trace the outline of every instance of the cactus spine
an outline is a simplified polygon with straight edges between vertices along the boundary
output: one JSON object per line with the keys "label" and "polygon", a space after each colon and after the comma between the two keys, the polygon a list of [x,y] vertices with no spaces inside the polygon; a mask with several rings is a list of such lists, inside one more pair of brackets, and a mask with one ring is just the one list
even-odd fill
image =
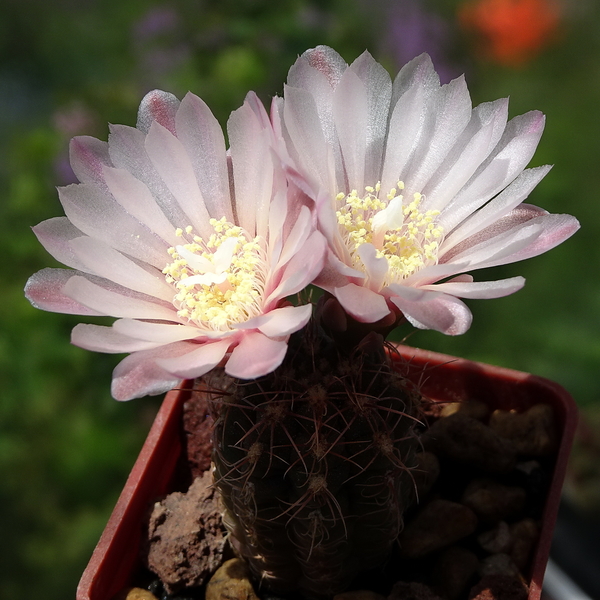
{"label": "cactus spine", "polygon": [[384,563],[402,526],[402,516],[412,483],[410,473],[416,441],[413,431],[420,397],[394,372],[379,334],[369,334],[358,346],[343,350],[316,324],[292,336],[285,362],[272,374],[250,381],[234,380],[217,371],[205,382],[221,391],[211,394],[211,409],[215,422],[213,448],[216,481],[225,505],[224,519],[239,553],[246,558],[262,589],[281,594],[300,590],[306,597],[325,598],[343,590],[360,571]]}

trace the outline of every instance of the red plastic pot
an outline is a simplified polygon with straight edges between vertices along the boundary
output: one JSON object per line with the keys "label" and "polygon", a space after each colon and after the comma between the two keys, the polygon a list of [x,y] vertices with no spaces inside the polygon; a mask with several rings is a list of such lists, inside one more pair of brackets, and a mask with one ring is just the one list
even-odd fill
{"label": "red plastic pot", "polygon": [[[419,384],[424,395],[439,401],[457,401],[467,399],[476,399],[487,402],[493,408],[525,410],[535,404],[544,403],[553,406],[560,428],[560,440],[549,491],[543,513],[542,528],[531,568],[529,600],[539,600],[560,499],[561,490],[577,421],[577,409],[572,397],[559,385],[547,379],[520,372],[399,345],[399,358],[403,369],[408,369],[408,376]],[[142,537],[144,518],[150,505],[159,497],[172,491],[178,461],[182,455],[181,417],[184,403],[189,397],[190,382],[186,382],[181,389],[171,391],[166,396],[111,516],[78,586],[76,600],[109,600],[123,588],[133,583],[133,577],[140,565],[139,551]]]}

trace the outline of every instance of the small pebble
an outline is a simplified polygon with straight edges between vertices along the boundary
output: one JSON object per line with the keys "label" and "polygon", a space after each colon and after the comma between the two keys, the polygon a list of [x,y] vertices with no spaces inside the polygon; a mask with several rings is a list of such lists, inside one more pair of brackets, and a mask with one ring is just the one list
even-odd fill
{"label": "small pebble", "polygon": [[156,596],[149,591],[141,588],[134,587],[132,588],[127,588],[123,590],[112,599],[114,600],[158,600]]}
{"label": "small pebble", "polygon": [[498,553],[487,557],[481,561],[479,571],[481,576],[501,574],[516,577],[520,576],[519,570],[508,554],[502,553]]}
{"label": "small pebble", "polygon": [[474,479],[466,488],[461,499],[462,503],[470,508],[486,523],[496,523],[501,520],[517,517],[523,510],[527,499],[525,490],[516,486],[507,486],[491,479]]}
{"label": "small pebble", "polygon": [[505,521],[500,521],[497,526],[480,534],[477,538],[479,544],[482,549],[491,554],[506,553],[510,550],[513,540],[509,526]]}
{"label": "small pebble", "polygon": [[488,426],[477,420],[459,413],[447,417],[438,419],[421,438],[425,449],[434,452],[438,457],[442,457],[492,473],[508,473],[513,469],[516,463],[516,453],[512,443],[499,435]]}
{"label": "small pebble", "polygon": [[463,595],[476,572],[478,571],[479,561],[476,555],[468,549],[457,546],[452,546],[442,552],[435,564],[432,577],[435,583],[434,588],[440,595],[449,600],[455,600]]}
{"label": "small pebble", "polygon": [[527,518],[511,525],[510,530],[513,541],[512,547],[510,555],[514,563],[521,569],[525,569],[529,562],[539,536],[539,527],[533,519]]}
{"label": "small pebble", "polygon": [[497,574],[483,577],[480,582],[471,589],[468,598],[470,600],[527,600],[529,593],[528,588],[520,578],[508,575]]}
{"label": "small pebble", "polygon": [[399,542],[402,556],[408,558],[419,558],[450,545],[474,532],[477,526],[477,517],[471,509],[461,504],[442,499],[435,499],[424,506],[406,526],[399,538]]}
{"label": "small pebble", "polygon": [[513,443],[518,454],[533,456],[546,456],[553,453],[556,449],[557,443],[556,426],[553,408],[547,404],[538,404],[521,413],[511,411],[495,410],[490,418],[490,427],[499,435]]}
{"label": "small pebble", "polygon": [[227,561],[218,569],[210,580],[206,589],[205,600],[259,600],[250,580],[250,574],[246,564],[242,559],[235,558]]}
{"label": "small pebble", "polygon": [[453,402],[445,404],[441,410],[440,415],[442,417],[447,417],[453,414],[458,413],[482,421],[486,421],[490,414],[490,409],[488,405],[482,402],[476,401],[466,401],[462,402]]}

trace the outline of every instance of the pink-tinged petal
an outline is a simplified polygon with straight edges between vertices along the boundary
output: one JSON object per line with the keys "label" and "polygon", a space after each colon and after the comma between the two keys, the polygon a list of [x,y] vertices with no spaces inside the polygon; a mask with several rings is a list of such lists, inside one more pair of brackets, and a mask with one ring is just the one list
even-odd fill
{"label": "pink-tinged petal", "polygon": [[63,293],[76,302],[91,309],[96,314],[124,318],[165,320],[178,323],[180,320],[173,306],[167,306],[142,299],[130,293],[124,288],[117,291],[96,284],[81,276],[73,276],[64,284]]}
{"label": "pink-tinged petal", "polygon": [[138,111],[137,128],[144,133],[148,133],[153,122],[157,122],[172,133],[175,134],[175,115],[180,104],[179,101],[173,94],[159,90],[155,90],[146,94],[141,103]]}
{"label": "pink-tinged petal", "polygon": [[336,183],[333,152],[331,148],[326,142],[325,134],[321,127],[321,122],[315,101],[312,95],[304,89],[286,86],[284,91],[285,101],[283,114],[286,131],[291,143],[289,150],[293,160],[297,161],[301,160],[304,167],[303,175],[314,190],[324,187],[332,198],[336,194]]}
{"label": "pink-tinged petal", "polygon": [[363,192],[365,184],[364,177],[367,129],[368,102],[365,86],[358,76],[352,70],[347,69],[342,76],[335,90],[333,101],[333,114],[335,126],[341,150],[346,180],[350,189],[354,189]]}
{"label": "pink-tinged petal", "polygon": [[157,348],[133,353],[118,364],[114,370],[111,389],[112,394],[115,399],[121,401],[129,400],[147,395],[156,395],[164,393],[180,384],[182,378],[172,374],[158,366],[156,360],[162,358],[174,358],[175,360],[183,354],[189,351],[192,344],[180,342],[166,346],[161,346]]}
{"label": "pink-tinged petal", "polygon": [[138,340],[142,340],[156,344],[168,344],[179,341],[190,340],[196,338],[202,337],[203,331],[196,327],[179,324],[160,323],[136,320],[134,319],[118,319],[112,326],[114,331],[121,335]]}
{"label": "pink-tinged petal", "polygon": [[240,342],[233,350],[225,366],[225,370],[230,376],[242,379],[253,379],[268,374],[277,368],[282,362],[287,351],[287,341],[274,340],[258,332],[248,332],[241,338]]}
{"label": "pink-tinged petal", "polygon": [[257,329],[270,338],[287,336],[304,327],[309,320],[312,312],[312,305],[309,304],[301,306],[290,306],[274,309],[265,314],[253,318],[243,323],[236,325],[235,328],[239,330],[248,330]]}
{"label": "pink-tinged petal", "polygon": [[367,104],[366,151],[364,173],[364,181],[370,185],[381,180],[381,169],[384,145],[386,136],[392,90],[392,83],[388,73],[366,50],[347,68],[358,76],[362,82],[367,95]]}
{"label": "pink-tinged petal", "polygon": [[88,136],[77,136],[71,140],[69,148],[70,162],[72,168],[78,180],[83,183],[92,183],[104,185],[103,166],[112,164],[109,155],[108,144],[95,138]]}
{"label": "pink-tinged petal", "polygon": [[110,157],[115,167],[125,169],[147,186],[159,207],[173,225],[173,227],[178,227],[184,223],[188,224],[189,219],[177,202],[154,167],[146,151],[145,144],[146,137],[139,129],[120,125],[112,125],[110,129],[109,142],[109,151]]}
{"label": "pink-tinged petal", "polygon": [[423,290],[395,285],[390,287],[390,291],[395,295],[390,295],[390,300],[394,303],[412,325],[421,329],[433,329],[448,335],[460,335],[468,330],[472,321],[472,315],[468,308],[463,302],[452,296],[433,291]]}
{"label": "pink-tinged petal", "polygon": [[137,352],[154,348],[161,344],[154,342],[150,342],[145,340],[133,339],[116,331],[113,327],[100,326],[91,324],[78,324],[73,329],[71,335],[71,343],[86,350],[113,354]]}
{"label": "pink-tinged petal", "polygon": [[410,192],[421,192],[433,174],[443,162],[470,120],[472,109],[470,97],[463,77],[459,77],[448,84],[443,86],[433,94],[431,99],[432,107],[425,122],[423,133],[423,138],[427,142],[421,144],[411,161],[411,169],[401,177],[405,184],[405,189]]}
{"label": "pink-tinged petal", "polygon": [[296,254],[305,243],[308,237],[313,231],[312,217],[310,208],[303,206],[294,223],[292,228],[287,237],[277,261],[276,268],[282,267]]}
{"label": "pink-tinged petal", "polygon": [[346,312],[359,322],[372,323],[378,321],[390,313],[385,298],[381,295],[370,290],[370,289],[351,283],[334,290],[334,294]]}
{"label": "pink-tinged petal", "polygon": [[34,307],[51,312],[80,315],[99,316],[105,314],[90,308],[74,300],[63,293],[64,286],[71,278],[77,275],[78,271],[64,269],[46,268],[36,273],[29,278],[25,287],[25,295]]}
{"label": "pink-tinged petal", "polygon": [[454,280],[449,282],[426,286],[422,288],[433,291],[438,291],[450,295],[463,298],[478,299],[490,299],[503,297],[514,293],[521,290],[525,283],[525,278],[519,276],[500,280],[483,282],[462,282]]}
{"label": "pink-tinged petal", "polygon": [[[549,214],[529,220],[525,225],[521,225],[516,231],[504,235],[510,239],[523,237],[526,243],[508,244],[505,251],[488,257],[479,256],[480,262],[474,262],[470,269],[483,268],[516,262],[537,256],[557,246],[573,235],[580,227],[579,222],[573,216],[561,214]],[[526,232],[530,228],[539,233],[535,235],[524,236],[522,232]],[[501,239],[505,236],[499,236]]]}
{"label": "pink-tinged petal", "polygon": [[428,266],[414,273],[410,276],[403,280],[402,285],[413,287],[420,287],[458,274],[466,270],[471,268],[470,263],[467,261],[463,262],[454,262],[437,264]]}
{"label": "pink-tinged petal", "polygon": [[[398,181],[406,171],[406,165],[418,145],[423,126],[428,89],[419,85],[415,85],[407,90],[397,101],[391,113],[386,144],[381,180],[381,189],[386,192],[396,187]],[[402,143],[397,142],[402,139]]]}
{"label": "pink-tinged petal", "polygon": [[71,241],[70,245],[76,257],[89,271],[98,276],[114,282],[124,287],[168,302],[172,302],[176,292],[173,287],[166,283],[164,276],[159,270],[150,271],[140,266],[130,259],[101,241],[88,237],[80,237]]}
{"label": "pink-tinged petal", "polygon": [[389,264],[387,258],[378,256],[376,248],[371,244],[363,244],[358,248],[357,253],[365,268],[367,275],[365,285],[375,292],[379,292],[383,284],[385,278],[389,270]]}
{"label": "pink-tinged petal", "polygon": [[207,210],[194,173],[190,159],[181,142],[167,129],[156,122],[153,122],[146,137],[145,144],[146,151],[155,169],[187,217],[187,223],[183,226],[192,225],[196,233],[207,240],[212,232],[209,223],[210,216]]}
{"label": "pink-tinged petal", "polygon": [[465,186],[445,209],[444,220],[446,227],[451,230],[503,189],[517,177],[531,159],[540,140],[544,127],[545,119],[542,113],[535,111],[514,118],[508,122],[505,132],[498,145]]}
{"label": "pink-tinged petal", "polygon": [[109,190],[117,202],[131,215],[151,231],[173,246],[181,241],[175,235],[175,228],[157,204],[156,200],[146,185],[124,169],[104,167],[104,174],[105,180]]}
{"label": "pink-tinged petal", "polygon": [[222,129],[217,120],[204,102],[192,93],[188,93],[183,99],[176,116],[177,136],[185,149],[190,159],[196,178],[209,213],[216,216],[225,216],[229,222],[234,222],[230,193],[225,141]]}
{"label": "pink-tinged petal", "polygon": [[[507,100],[501,100],[495,103],[489,103],[475,108],[469,123],[442,164],[425,186],[422,191],[426,199],[421,206],[421,210],[442,210],[446,206],[468,181],[481,163],[497,143],[498,131],[506,125],[508,105]],[[494,110],[489,106],[494,104]]]}
{"label": "pink-tinged petal", "polygon": [[162,270],[166,265],[168,258],[164,241],[151,232],[148,228],[126,212],[114,199],[97,187],[89,184],[75,184],[59,189],[59,197],[67,216],[73,225],[89,236],[103,241],[110,246],[135,258],[149,263]]}
{"label": "pink-tinged petal", "polygon": [[323,267],[325,257],[326,245],[325,238],[316,230],[307,240],[301,251],[297,252],[279,273],[276,287],[271,290],[269,284],[265,290],[266,297],[263,310],[270,310],[281,299],[298,292],[311,283]]}
{"label": "pink-tinged petal", "polygon": [[220,363],[225,356],[231,344],[230,339],[207,342],[202,344],[188,344],[189,349],[185,354],[172,358],[159,358],[155,361],[159,367],[174,375],[186,379],[191,379],[199,377],[205,374]]}
{"label": "pink-tinged petal", "polygon": [[[340,55],[334,50],[327,46],[321,45],[305,51],[301,56],[297,62],[305,61],[314,69],[320,72],[326,77],[331,87],[335,88],[347,67],[346,63]],[[290,77],[293,77],[292,70],[290,70]]]}
{"label": "pink-tinged petal", "polygon": [[251,107],[246,103],[231,114],[227,124],[230,143],[230,153],[233,165],[233,174],[235,194],[235,204],[238,223],[253,236],[258,235],[266,238],[268,223],[270,202],[273,191],[273,165],[270,149],[270,139]]}
{"label": "pink-tinged petal", "polygon": [[[502,192],[460,225],[445,238],[440,253],[440,258],[458,244],[488,227],[492,225],[524,201],[549,170],[550,165],[536,168],[525,170]],[[444,227],[444,219],[439,221]]]}
{"label": "pink-tinged petal", "polygon": [[74,239],[82,236],[82,232],[71,224],[69,220],[65,217],[52,218],[40,223],[34,227],[32,229],[37,238],[44,247],[56,260],[65,265],[86,272],[90,271],[74,254],[70,246],[69,242]]}

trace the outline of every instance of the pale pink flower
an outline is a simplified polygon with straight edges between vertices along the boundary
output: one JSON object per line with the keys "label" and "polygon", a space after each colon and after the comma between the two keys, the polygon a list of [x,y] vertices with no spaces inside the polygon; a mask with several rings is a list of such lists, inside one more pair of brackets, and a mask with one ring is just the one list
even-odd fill
{"label": "pale pink flower", "polygon": [[117,400],[165,392],[184,378],[196,378],[223,362],[229,375],[249,379],[273,371],[285,357],[289,335],[305,325],[311,314],[311,305],[294,306],[285,299],[306,287],[323,267],[325,240],[317,230],[311,201],[288,183],[272,151],[273,134],[267,114],[254,94],[249,94],[243,106],[232,114],[228,122],[230,148],[227,152],[221,127],[203,101],[191,93],[180,102],[171,94],[157,91],[147,94],[140,107],[137,127],[113,126],[107,143],[86,136],[73,139],[71,146],[71,164],[80,182],[58,190],[66,216],[48,220],[33,228],[39,240],[54,257],[72,269],[43,269],[28,280],[25,294],[34,305],[45,310],[84,315],[106,315],[119,318],[111,327],[88,324],[77,325],[72,332],[73,343],[89,350],[112,353],[131,353],[114,369],[112,391]]}
{"label": "pale pink flower", "polygon": [[330,245],[327,264],[315,283],[336,296],[345,310],[358,321],[370,323],[390,316],[390,311],[401,312],[415,327],[435,329],[448,334],[461,334],[469,328],[473,316],[460,298],[493,298],[511,294],[524,286],[522,277],[479,283],[465,272],[526,259],[549,250],[572,235],[580,224],[570,215],[554,215],[523,202],[548,171],[548,166],[524,170],[532,157],[544,128],[544,116],[536,110],[507,121],[507,98],[473,107],[463,77],[441,86],[428,55],[421,55],[407,64],[394,80],[366,51],[349,67],[333,49],[321,46],[304,53],[291,68],[283,97],[274,104],[274,125],[285,148],[279,152],[288,163],[288,172],[317,202],[320,226]]}

